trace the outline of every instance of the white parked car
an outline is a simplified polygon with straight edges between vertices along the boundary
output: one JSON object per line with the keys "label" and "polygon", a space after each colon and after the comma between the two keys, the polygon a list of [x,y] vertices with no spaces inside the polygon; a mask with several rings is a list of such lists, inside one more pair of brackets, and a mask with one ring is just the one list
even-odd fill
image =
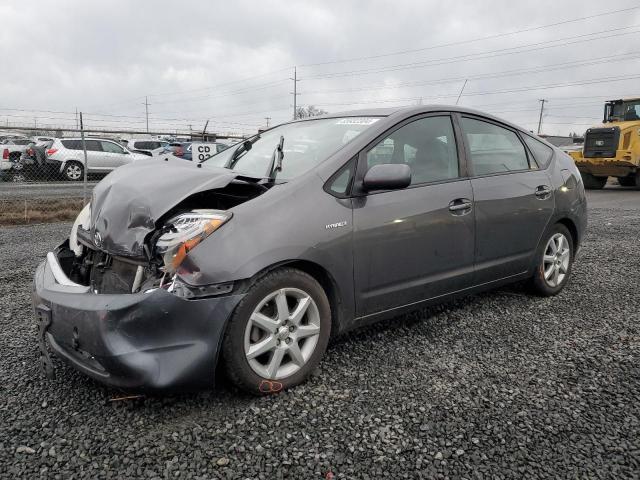
{"label": "white parked car", "polygon": [[[132,152],[113,140],[96,138],[85,138],[87,154],[88,168],[87,173],[107,173],[120,166],[142,159],[149,159],[148,155]],[[66,138],[55,140],[51,146],[46,152],[46,163],[60,162],[59,172],[68,180],[77,181],[83,179],[85,166],[82,142],[81,138]]]}
{"label": "white parked car", "polygon": [[134,138],[127,141],[127,147],[132,151],[136,152],[147,153],[151,156],[158,156],[169,144],[169,142],[163,140],[144,138]]}

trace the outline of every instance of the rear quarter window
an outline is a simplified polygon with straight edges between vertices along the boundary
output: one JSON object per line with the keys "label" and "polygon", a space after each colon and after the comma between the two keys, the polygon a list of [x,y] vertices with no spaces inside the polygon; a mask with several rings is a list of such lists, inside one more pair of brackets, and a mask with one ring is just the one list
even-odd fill
{"label": "rear quarter window", "polygon": [[79,140],[62,140],[61,142],[65,148],[73,150],[80,150],[81,148],[81,141]]}
{"label": "rear quarter window", "polygon": [[538,166],[543,169],[547,167],[553,155],[553,149],[541,142],[527,135],[523,135],[524,140],[534,159]]}

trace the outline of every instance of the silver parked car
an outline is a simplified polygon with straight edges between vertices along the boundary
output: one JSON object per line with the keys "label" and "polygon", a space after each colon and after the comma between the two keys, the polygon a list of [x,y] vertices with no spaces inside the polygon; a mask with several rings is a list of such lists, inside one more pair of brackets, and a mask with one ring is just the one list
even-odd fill
{"label": "silver parked car", "polygon": [[35,273],[34,304],[38,320],[42,363],[49,375],[53,372],[48,348],[77,369],[105,384],[128,388],[165,389],[212,385],[219,358],[235,385],[257,395],[271,393],[302,383],[320,362],[331,336],[430,304],[519,281],[527,281],[533,292],[545,296],[559,294],[570,279],[573,262],[586,229],[586,199],[580,174],[570,156],[523,129],[484,113],[458,107],[421,106],[412,108],[358,111],[296,121],[269,129],[200,163],[171,159],[159,162],[137,162],[115,171],[95,187],[91,201],[77,218],[68,240],[49,253]]}
{"label": "silver parked car", "polygon": [[[132,152],[115,141],[110,139],[92,138],[85,138],[88,167],[87,173],[107,173],[123,165],[142,159],[149,159],[148,155]],[[60,164],[56,168],[67,180],[78,181],[83,178],[85,165],[83,147],[81,138],[64,138],[55,140],[51,146],[46,150],[46,163],[51,164]]]}
{"label": "silver parked car", "polygon": [[127,140],[127,148],[134,152],[139,153],[147,154],[150,156],[158,156],[169,145],[168,141],[154,139],[144,138],[134,138]]}

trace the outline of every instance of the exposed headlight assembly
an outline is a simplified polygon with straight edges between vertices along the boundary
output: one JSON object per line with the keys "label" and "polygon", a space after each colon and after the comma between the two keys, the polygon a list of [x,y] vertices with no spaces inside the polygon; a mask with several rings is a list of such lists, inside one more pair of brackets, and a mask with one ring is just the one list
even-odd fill
{"label": "exposed headlight assembly", "polygon": [[70,233],[69,240],[70,249],[74,252],[77,257],[81,256],[83,249],[82,245],[79,244],[77,240],[77,235],[78,227],[80,226],[85,230],[89,229],[90,224],[91,212],[91,205],[89,202],[81,211],[75,220]]}
{"label": "exposed headlight assembly", "polygon": [[218,210],[199,209],[177,215],[168,220],[165,225],[168,230],[159,237],[156,243],[156,252],[162,256],[166,273],[173,274],[184,260],[188,252],[219,228],[231,218],[232,214],[229,212]]}

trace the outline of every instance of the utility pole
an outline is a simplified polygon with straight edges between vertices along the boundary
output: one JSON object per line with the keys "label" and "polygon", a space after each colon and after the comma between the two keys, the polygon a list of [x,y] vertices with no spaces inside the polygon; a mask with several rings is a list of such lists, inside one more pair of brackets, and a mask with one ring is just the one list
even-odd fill
{"label": "utility pole", "polygon": [[299,95],[297,92],[297,84],[300,80],[297,79],[297,69],[298,68],[294,67],[294,77],[289,79],[293,81],[293,93],[292,91],[293,99],[293,119],[296,120],[297,118],[297,96]]}
{"label": "utility pole", "polygon": [[264,118],[266,121],[266,128],[270,127],[269,126],[269,122],[270,124],[271,117],[264,117]]}
{"label": "utility pole", "polygon": [[545,103],[549,100],[544,99],[540,99],[541,105],[537,133],[539,136],[541,132],[541,130],[542,121],[544,108]]}
{"label": "utility pole", "polygon": [[147,134],[149,131],[149,113],[148,108],[150,104],[148,102],[148,98],[149,97],[145,96],[145,101],[144,106],[145,104],[146,122],[146,128]]}
{"label": "utility pole", "polygon": [[84,156],[83,175],[83,202],[86,206],[87,200],[87,172],[89,167],[88,163],[87,154],[86,143],[84,134],[83,117],[81,111],[79,116],[80,124],[81,142]]}
{"label": "utility pole", "polygon": [[455,105],[458,105],[459,101],[464,90],[468,81],[468,79],[465,79],[464,83],[460,91],[456,101]]}
{"label": "utility pole", "polygon": [[79,123],[78,114],[78,110],[76,106],[75,118],[76,122],[76,130],[79,129]]}

